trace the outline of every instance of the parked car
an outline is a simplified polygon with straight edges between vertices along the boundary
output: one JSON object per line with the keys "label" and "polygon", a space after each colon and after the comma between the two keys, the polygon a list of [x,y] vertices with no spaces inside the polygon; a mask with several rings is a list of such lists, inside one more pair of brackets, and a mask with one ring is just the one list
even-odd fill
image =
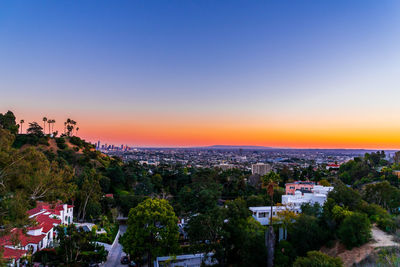
{"label": "parked car", "polygon": [[129,258],[128,256],[125,256],[121,257],[121,261],[120,259],[121,264],[124,264],[125,265],[130,263]]}
{"label": "parked car", "polygon": [[127,266],[132,267],[137,267],[137,265],[134,261],[130,261],[129,265]]}

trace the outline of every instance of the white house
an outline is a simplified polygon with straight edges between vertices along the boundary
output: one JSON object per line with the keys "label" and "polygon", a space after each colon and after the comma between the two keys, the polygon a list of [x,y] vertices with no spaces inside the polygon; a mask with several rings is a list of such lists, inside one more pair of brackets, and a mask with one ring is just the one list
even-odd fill
{"label": "white house", "polygon": [[4,258],[9,260],[11,266],[19,266],[19,262],[20,258],[28,253],[34,253],[44,248],[52,247],[54,243],[55,233],[54,227],[61,224],[65,224],[66,225],[72,223],[73,217],[73,206],[59,203],[54,205],[42,202],[38,202],[36,208],[27,211],[29,218],[34,219],[36,224],[26,229],[26,232],[19,228],[15,228],[11,230],[10,234],[0,237],[0,249],[4,249]]}
{"label": "white house", "polygon": [[213,253],[210,253],[206,255],[204,254],[193,254],[183,255],[173,256],[157,257],[155,261],[154,262],[154,267],[201,267],[203,262],[207,265],[213,265],[218,263],[216,261],[212,259]]}
{"label": "white house", "polygon": [[[311,193],[303,193],[297,189],[293,195],[282,195],[282,206],[273,206],[273,212],[272,216],[276,218],[277,213],[285,210],[289,210],[297,213],[301,213],[301,205],[308,203],[312,205],[318,203],[322,206],[327,199],[328,193],[333,190],[333,187],[327,187],[316,185],[313,188]],[[248,207],[252,211],[253,217],[263,225],[268,225],[269,223],[271,208],[270,206],[266,206],[262,207]]]}
{"label": "white house", "polygon": [[[249,207],[249,208],[252,213],[253,218],[254,218],[263,225],[269,225],[270,216],[271,210],[271,206],[264,206],[262,207]],[[296,214],[301,212],[301,211],[300,207],[277,206],[276,206],[272,206],[272,217],[277,217],[279,212],[284,212],[282,211],[289,210],[295,212]]]}

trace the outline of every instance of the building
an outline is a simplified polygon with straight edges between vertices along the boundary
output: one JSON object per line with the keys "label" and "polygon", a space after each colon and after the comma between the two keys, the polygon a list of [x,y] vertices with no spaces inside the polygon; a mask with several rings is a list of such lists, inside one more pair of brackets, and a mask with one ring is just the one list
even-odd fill
{"label": "building", "polygon": [[214,265],[218,262],[212,259],[213,253],[208,253],[210,254],[195,254],[181,255],[175,256],[157,257],[155,261],[154,262],[154,267],[201,267],[203,262],[206,266],[210,265]]}
{"label": "building", "polygon": [[[312,205],[316,203],[323,205],[327,199],[328,193],[333,190],[333,187],[326,187],[312,184],[312,188],[310,191],[310,184],[301,184],[308,188],[306,192],[304,192],[305,188],[301,187],[293,192],[295,194],[287,194],[282,196],[282,206],[272,206],[272,217],[277,217],[278,213],[286,210],[291,211],[297,213],[301,213],[301,205],[308,203]],[[249,207],[253,217],[263,225],[268,225],[270,220],[271,206],[265,206],[263,207]],[[286,184],[286,188],[288,188],[288,185],[299,184],[298,182],[296,183]],[[289,189],[292,190],[290,187],[289,185]]]}
{"label": "building", "polygon": [[[271,206],[264,206],[262,207],[249,207],[249,208],[252,213],[253,218],[254,218],[263,225],[269,225],[270,216],[271,210]],[[276,206],[272,206],[272,217],[277,217],[279,212],[282,212],[287,210],[292,211],[296,213],[301,213],[301,211],[300,207],[277,206]]]}
{"label": "building", "polygon": [[326,200],[327,200],[327,196],[330,191],[333,190],[333,187],[327,187],[321,186],[317,185],[319,186],[314,186],[314,188],[312,192],[308,193],[303,193],[299,190],[295,191],[294,195],[283,195],[282,198],[282,204],[300,208],[303,204],[309,203],[309,204],[313,205],[317,203],[322,206],[323,206]]}
{"label": "building", "polygon": [[20,228],[15,228],[11,230],[9,234],[5,235],[0,238],[0,249],[4,249],[3,257],[9,260],[10,266],[20,266],[20,258],[28,254],[32,254],[44,248],[54,247],[54,238],[56,237],[55,226],[62,224],[66,225],[72,223],[73,219],[73,207],[75,206],[60,203],[52,204],[42,202],[38,202],[36,208],[27,211],[28,217],[36,222],[33,226],[26,228],[26,231]]}
{"label": "building", "polygon": [[315,182],[307,181],[295,181],[297,182],[290,183],[286,183],[285,188],[286,189],[285,191],[287,195],[294,195],[294,193],[298,190],[300,190],[302,192],[312,192],[313,189],[315,185]]}
{"label": "building", "polygon": [[252,174],[257,174],[261,176],[265,175],[271,171],[272,169],[271,165],[270,164],[262,163],[255,163],[257,164],[252,164],[251,168],[252,172]]}
{"label": "building", "polygon": [[60,203],[52,205],[52,204],[42,202],[38,202],[37,207],[28,211],[29,218],[32,218],[37,216],[41,214],[50,215],[51,215],[61,220],[61,224],[67,225],[72,223],[73,219],[73,205],[61,204]]}
{"label": "building", "polygon": [[215,165],[216,168],[219,168],[223,170],[224,171],[231,169],[234,169],[235,167],[235,165],[233,164],[221,163],[223,164]]}
{"label": "building", "polygon": [[340,167],[340,165],[335,163],[329,163],[331,164],[327,164],[326,169],[329,170],[338,170]]}

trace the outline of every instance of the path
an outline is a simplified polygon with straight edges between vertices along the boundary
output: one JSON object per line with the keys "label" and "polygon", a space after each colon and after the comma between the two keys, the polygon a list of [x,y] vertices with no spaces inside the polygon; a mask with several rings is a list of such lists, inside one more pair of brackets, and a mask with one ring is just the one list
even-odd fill
{"label": "path", "polygon": [[[122,246],[120,245],[118,241],[117,240],[109,253],[108,258],[106,262],[103,266],[106,267],[125,267],[128,265],[122,265],[120,262],[121,257],[126,254],[122,251]],[[125,225],[120,225],[120,235],[124,234],[126,231],[127,226]],[[119,238],[119,237],[120,236],[116,237]]]}

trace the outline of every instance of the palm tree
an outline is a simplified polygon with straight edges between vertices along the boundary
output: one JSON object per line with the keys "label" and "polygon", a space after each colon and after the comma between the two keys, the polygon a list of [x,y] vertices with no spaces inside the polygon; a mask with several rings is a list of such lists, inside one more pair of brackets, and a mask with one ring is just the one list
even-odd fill
{"label": "palm tree", "polygon": [[78,135],[79,127],[77,127],[76,130],[76,135]]}
{"label": "palm tree", "polygon": [[48,124],[48,126],[49,130],[48,128],[49,131],[48,132],[50,136],[51,132],[51,127],[52,121],[50,118],[47,122]]}
{"label": "palm tree", "polygon": [[20,120],[21,130],[21,135],[22,133],[22,128],[24,121],[23,119]]}
{"label": "palm tree", "polygon": [[54,123],[56,122],[55,119],[52,119],[52,133],[54,133]]}
{"label": "palm tree", "polygon": [[44,126],[43,128],[43,132],[45,135],[45,125],[47,121],[47,117],[43,117]]}
{"label": "palm tree", "polygon": [[273,219],[272,220],[273,210],[273,201],[274,189],[278,186],[277,182],[278,183],[280,179],[280,175],[274,172],[269,173],[263,177],[263,187],[267,189],[267,193],[270,197],[271,204],[269,224],[269,228],[267,233],[266,234],[266,245],[268,253],[268,257],[267,264],[268,267],[273,267],[274,258],[275,240],[275,233],[272,225]]}

